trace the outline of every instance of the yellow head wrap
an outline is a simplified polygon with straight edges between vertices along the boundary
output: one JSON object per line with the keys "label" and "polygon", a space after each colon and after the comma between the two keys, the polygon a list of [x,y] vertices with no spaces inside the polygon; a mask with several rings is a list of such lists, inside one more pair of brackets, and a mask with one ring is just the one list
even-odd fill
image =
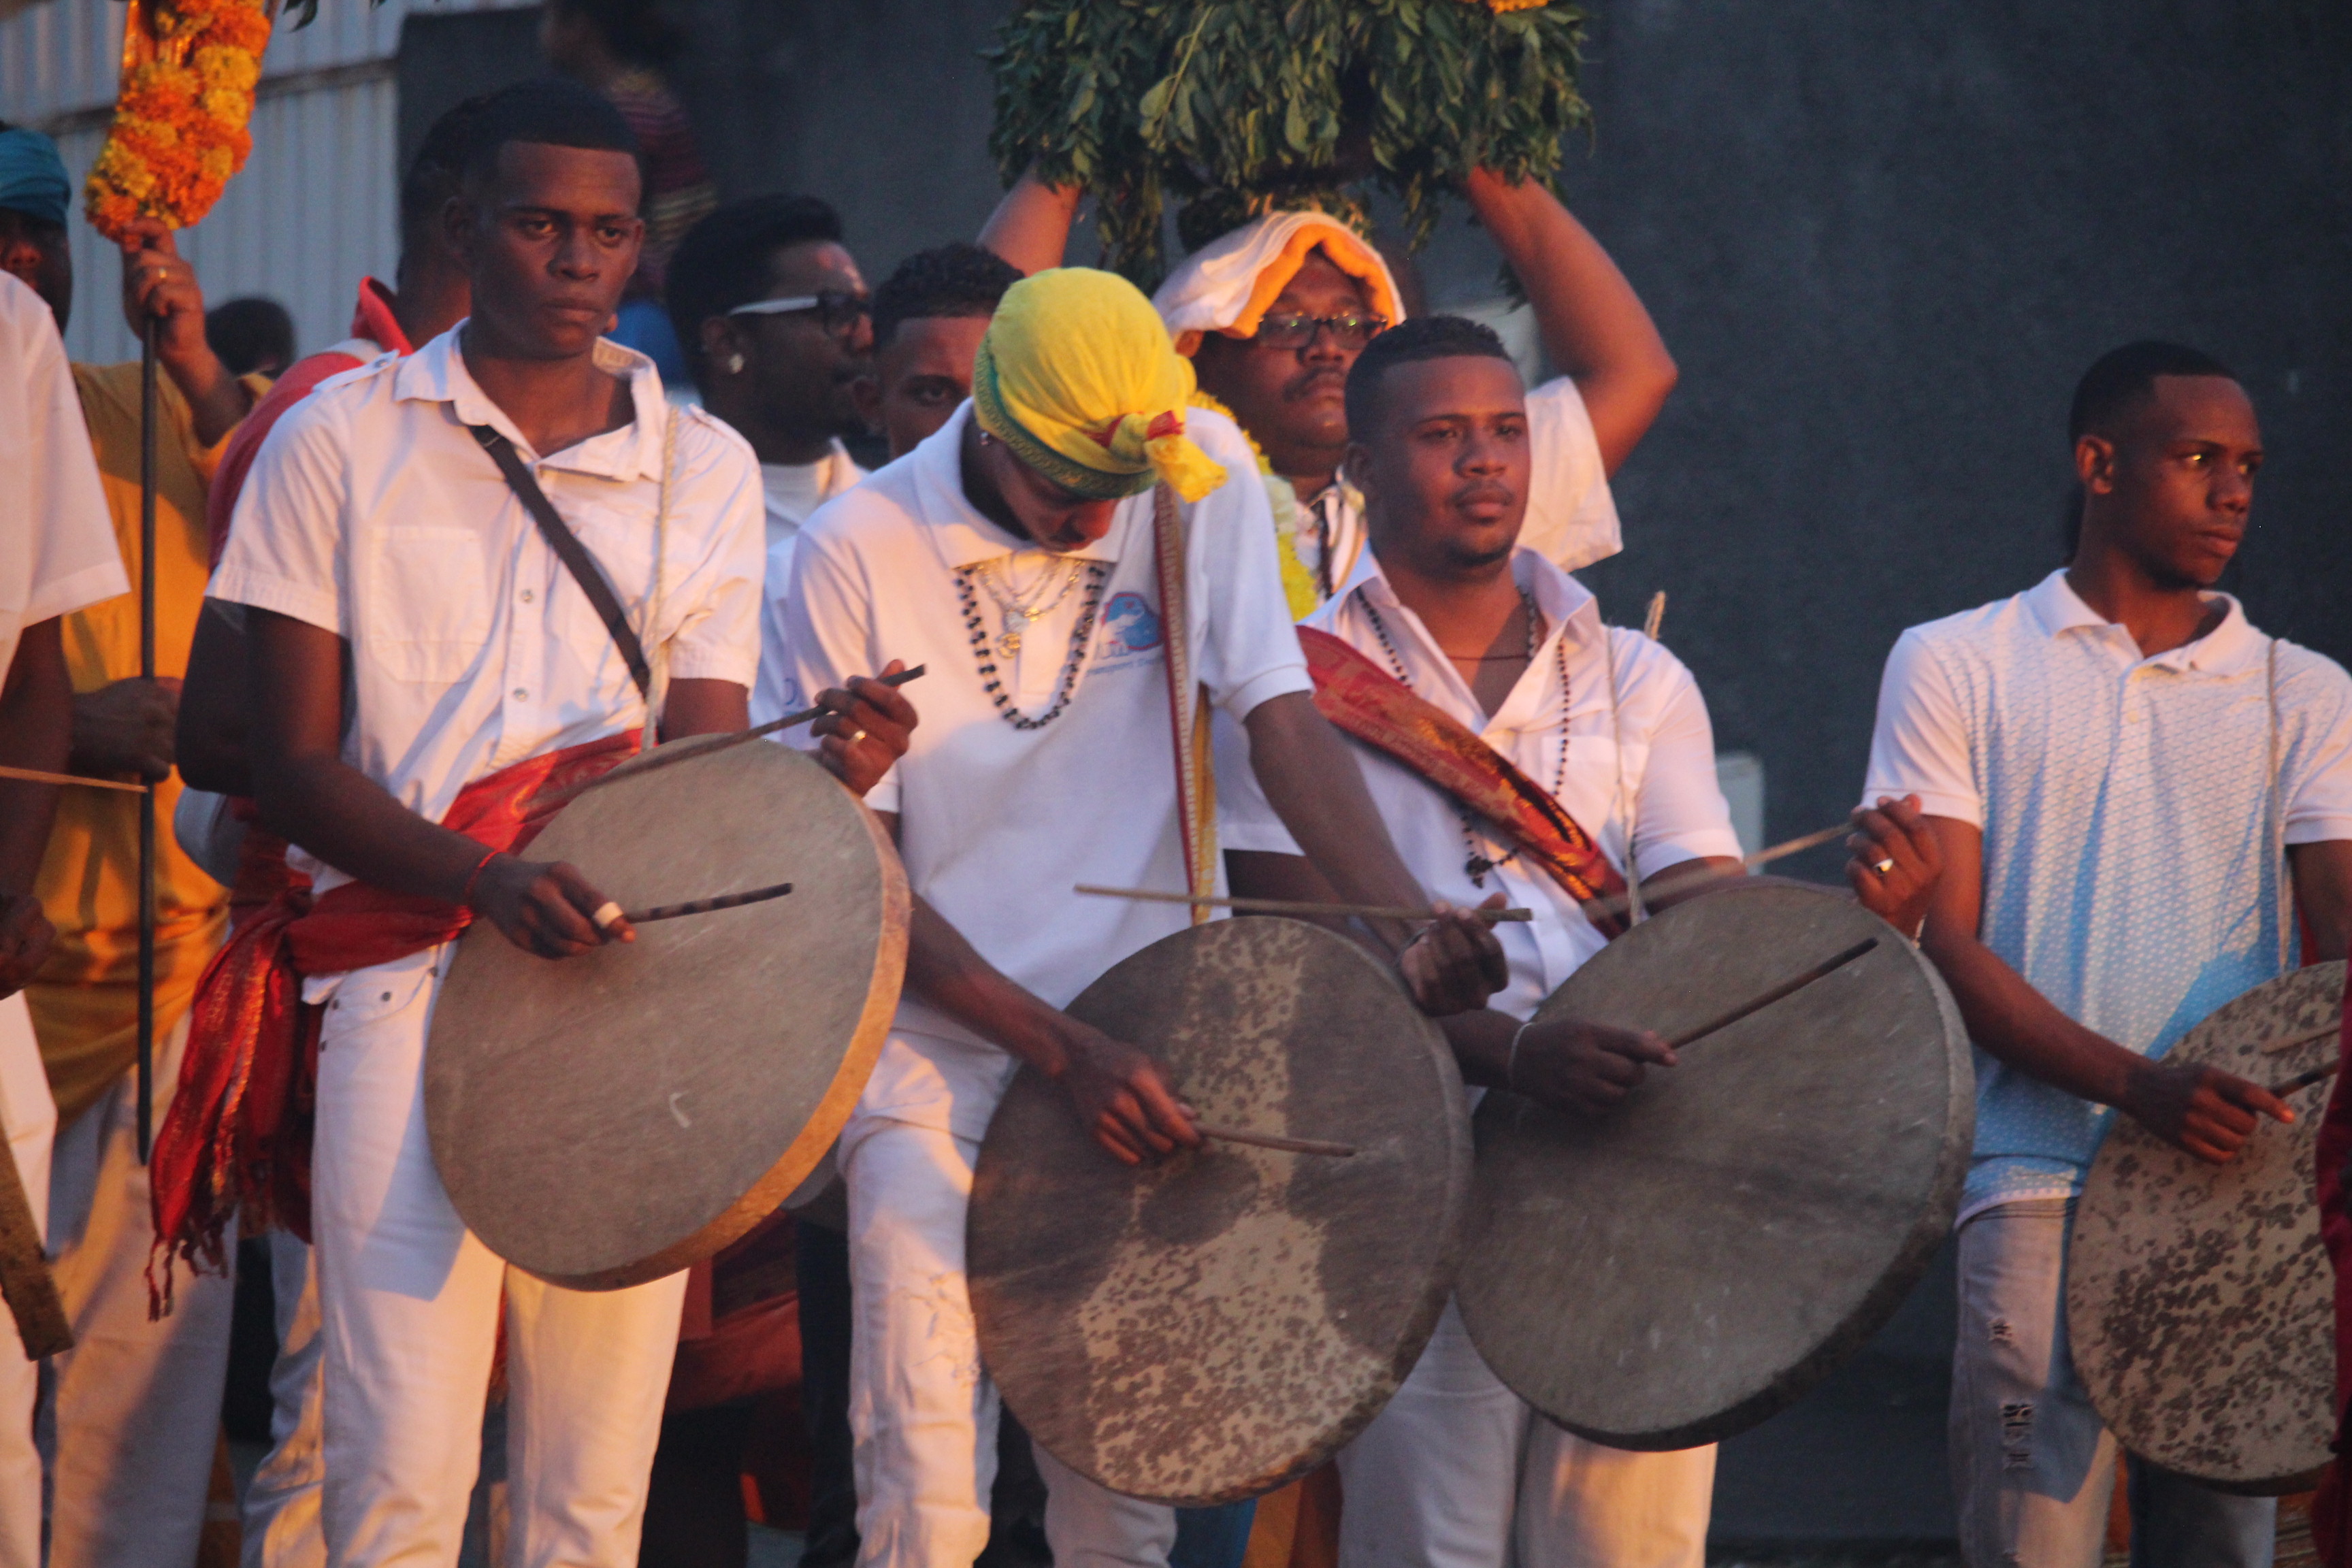
{"label": "yellow head wrap", "polygon": [[1045,270],[1014,284],[1003,297],[977,353],[973,383],[974,415],[982,428],[1046,478],[1078,494],[1103,500],[1130,496],[1164,481],[1187,501],[1197,501],[1226,480],[1226,470],[1186,437],[1183,418],[1195,383],[1191,363],[1177,354],[1156,310],[1135,286],[1109,272],[1069,268]]}

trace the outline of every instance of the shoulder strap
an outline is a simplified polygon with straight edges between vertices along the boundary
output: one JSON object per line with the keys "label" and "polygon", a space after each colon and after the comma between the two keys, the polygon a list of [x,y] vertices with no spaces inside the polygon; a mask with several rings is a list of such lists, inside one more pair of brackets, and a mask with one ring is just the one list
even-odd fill
{"label": "shoulder strap", "polygon": [[562,519],[507,437],[487,425],[469,426],[473,435],[497,463],[508,484],[533,518],[541,532],[587,597],[614,640],[641,696],[650,700],[651,672],[640,640],[627,621],[624,609],[592,556]]}
{"label": "shoulder strap", "polygon": [[[1173,489],[1161,483],[1153,491],[1155,563],[1160,596],[1165,671],[1168,684],[1181,846],[1191,895],[1201,900],[1214,895],[1218,854],[1208,708],[1193,673],[1189,639],[1188,531]],[[1211,910],[1206,904],[1193,906],[1193,924],[1208,920]]]}

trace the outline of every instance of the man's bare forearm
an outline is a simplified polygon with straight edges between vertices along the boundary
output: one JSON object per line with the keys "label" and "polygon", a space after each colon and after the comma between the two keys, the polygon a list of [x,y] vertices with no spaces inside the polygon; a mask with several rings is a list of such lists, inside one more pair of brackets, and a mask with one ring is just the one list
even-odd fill
{"label": "man's bare forearm", "polygon": [[[1287,693],[1262,703],[1246,717],[1253,770],[1272,807],[1308,858],[1339,899],[1351,902],[1394,906],[1420,906],[1427,903],[1427,894],[1402,861],[1364,784],[1360,771],[1340,733],[1318,711],[1306,693]],[[1382,937],[1399,944],[1410,932],[1395,922],[1386,922]]]}
{"label": "man's bare forearm", "polygon": [[[60,622],[53,617],[25,627],[0,689],[0,763],[40,772],[65,773],[70,746],[72,695],[61,647]],[[37,879],[59,795],[59,786],[0,779],[0,894],[30,892]]]}
{"label": "man's bare forearm", "polygon": [[426,820],[394,798],[380,784],[331,754],[309,753],[290,757],[261,758],[253,773],[260,818],[266,826],[341,870],[384,890],[457,902],[485,856],[485,847],[467,836]]}
{"label": "man's bare forearm", "polygon": [[1921,945],[1948,983],[1974,1043],[1996,1058],[2038,1080],[2096,1103],[2122,1107],[2130,1100],[2137,1077],[2150,1066],[2145,1058],[2072,1020],[1973,934],[1942,931],[1931,915]]}
{"label": "man's bare forearm", "polygon": [[1494,237],[1528,294],[1547,353],[1559,370],[1576,383],[1583,397],[1608,470],[1614,473],[1653,424],[1678,378],[1678,370],[1645,307],[1606,250],[1542,183],[1532,180],[1515,185],[1484,170],[1468,179],[1465,188],[1474,212]]}
{"label": "man's bare forearm", "polygon": [[906,984],[918,995],[986,1040],[1055,1078],[1060,1078],[1070,1059],[1067,1017],[992,966],[954,926],[919,897],[915,900],[909,938]]}

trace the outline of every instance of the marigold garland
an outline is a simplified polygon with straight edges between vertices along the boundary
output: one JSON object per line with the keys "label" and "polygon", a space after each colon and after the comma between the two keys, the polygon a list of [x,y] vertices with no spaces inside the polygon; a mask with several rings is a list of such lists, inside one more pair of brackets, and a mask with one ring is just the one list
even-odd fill
{"label": "marigold garland", "polygon": [[86,210],[93,227],[118,242],[137,217],[156,217],[175,229],[192,226],[206,215],[251,152],[248,123],[272,24],[269,7],[261,0],[130,0],[123,65],[115,117],[85,187]]}

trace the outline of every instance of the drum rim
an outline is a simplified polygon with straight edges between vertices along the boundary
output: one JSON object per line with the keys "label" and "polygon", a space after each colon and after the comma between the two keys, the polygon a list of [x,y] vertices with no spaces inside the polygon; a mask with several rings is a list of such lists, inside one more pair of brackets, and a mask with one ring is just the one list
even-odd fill
{"label": "drum rim", "polygon": [[[1270,1494],[1315,1470],[1362,1433],[1410,1375],[1452,1299],[1465,1249],[1467,1212],[1472,1192],[1474,1142],[1458,1063],[1441,1026],[1413,1005],[1401,979],[1354,942],[1314,922],[1280,916],[1250,916],[1244,919],[1309,930],[1313,940],[1334,942],[1395,990],[1413,1021],[1451,1113],[1444,1118],[1446,1184],[1429,1287],[1407,1318],[1389,1369],[1390,1385],[1384,1392],[1367,1393],[1332,1427],[1337,1436],[1327,1437],[1279,1469],[1246,1482],[1200,1493],[1144,1494],[1124,1491],[1096,1473],[1096,1467],[1076,1464],[1056,1453],[1055,1458],[1076,1472],[1118,1495],[1179,1508],[1213,1507]],[[1129,960],[1173,940],[1199,940],[1201,931],[1219,933],[1205,940],[1222,940],[1223,928],[1244,929],[1236,919],[1218,919],[1171,932],[1115,963],[1068,1005],[1074,1014],[1093,990]],[[1039,1447],[1054,1451],[1023,1414],[1010,1391],[998,1383],[999,1395]],[[979,1292],[972,1292],[972,1305],[983,1367],[990,1364]],[[978,1193],[982,1164],[991,1160],[989,1140],[984,1133],[974,1166],[974,1192]],[[1037,1068],[1024,1064],[1014,1080],[1043,1079]],[[995,1159],[1008,1158],[1000,1143]]]}
{"label": "drum rim", "polygon": [[[679,1240],[631,1262],[589,1270],[555,1270],[501,1255],[502,1261],[554,1286],[583,1291],[610,1291],[636,1286],[681,1271],[722,1251],[774,1213],[825,1157],[863,1093],[895,1016],[903,984],[912,913],[912,895],[896,845],[877,815],[820,764],[796,749],[777,745],[750,754],[772,754],[790,765],[816,770],[841,788],[877,855],[881,928],[860,1014],[841,1063],[800,1133],[740,1197]],[[447,1135],[431,1093],[433,1042],[428,1031],[425,1068],[427,1133],[439,1175],[439,1148]],[[487,921],[475,921],[460,938],[451,960],[451,979],[472,941],[505,941]],[[636,781],[625,774],[600,787],[597,794],[626,790]],[[654,750],[656,755],[686,742],[672,742]],[[546,827],[562,818],[560,810]]]}
{"label": "drum rim", "polygon": [[[2227,1494],[2252,1497],[2284,1496],[2309,1489],[2326,1465],[2273,1475],[2224,1475],[2187,1468],[2164,1458],[2146,1454],[2124,1440],[2126,1425],[2136,1429],[2144,1424],[2136,1418],[2121,1424],[2109,1416],[2109,1403],[2116,1390],[2103,1386],[2106,1379],[2081,1375],[2078,1359],[2078,1377],[2102,1423],[2126,1449],[2148,1463]],[[2352,993],[2352,966],[2338,959],[2304,966],[2267,979],[2214,1007],[2181,1036],[2181,1042],[2210,1024],[2214,1018],[2266,989],[2294,981],[2326,984],[2325,973],[2332,968],[2339,973],[2339,983]],[[2076,1249],[2085,1233],[2078,1225],[2070,1229],[2066,1250],[2066,1280],[2063,1302],[2070,1326],[2077,1321],[2077,1288],[2087,1290],[2089,1270],[2075,1268]],[[2100,1180],[2111,1138],[2104,1137],[2084,1175],[2084,1189],[2077,1205],[2091,1196],[2093,1180]],[[2315,1142],[2321,1130],[2322,1117],[2298,1118],[2305,1135]],[[2096,1315],[2087,1304],[2081,1311],[2086,1320]],[[2332,1436],[2336,1423],[2331,1419],[2327,1425]]]}
{"label": "drum rim", "polygon": [[[1579,1436],[1629,1451],[1670,1452],[1727,1440],[1764,1422],[1801,1400],[1887,1323],[1924,1277],[1953,1227],[1974,1142],[1975,1103],[1973,1060],[1964,1020],[1944,978],[1918,945],[1868,910],[1860,910],[1879,927],[1882,945],[1908,956],[1927,984],[1943,1024],[1948,1111],[1932,1180],[1916,1217],[1869,1289],[1862,1292],[1839,1325],[1809,1352],[1754,1392],[1713,1415],[1666,1427],[1619,1430],[1565,1416],[1521,1388],[1489,1363],[1498,1379],[1545,1417]],[[1833,889],[1759,877],[1705,892],[1703,900],[1801,894],[1852,902]],[[1514,1116],[1533,1102],[1503,1090],[1490,1089],[1473,1118],[1475,1129]],[[1463,1274],[1467,1278],[1490,1211],[1483,1182],[1466,1221]],[[1464,1321],[1475,1345],[1479,1316],[1465,1299]],[[1538,1005],[1537,1017],[1576,979],[1573,974]],[[1697,899],[1674,907],[1692,908]]]}

